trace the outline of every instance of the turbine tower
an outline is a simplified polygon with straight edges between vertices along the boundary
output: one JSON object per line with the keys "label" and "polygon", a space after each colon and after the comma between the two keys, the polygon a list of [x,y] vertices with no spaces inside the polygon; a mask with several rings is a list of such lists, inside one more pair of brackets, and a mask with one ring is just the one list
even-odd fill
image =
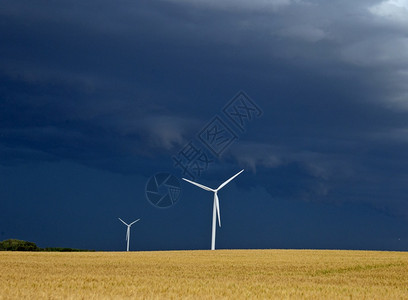
{"label": "turbine tower", "polygon": [[220,216],[219,199],[217,194],[219,190],[220,190],[231,181],[245,170],[243,169],[220,185],[217,189],[213,189],[187,179],[183,178],[182,179],[205,190],[210,191],[214,193],[213,209],[212,230],[212,235],[211,250],[215,250],[215,246],[216,226],[216,215],[218,215],[218,223],[221,228]]}
{"label": "turbine tower", "polygon": [[130,235],[130,227],[135,223],[139,221],[141,219],[138,219],[129,224],[128,224],[125,222],[120,218],[118,218],[121,222],[127,226],[126,240],[127,242],[127,251],[129,251]]}

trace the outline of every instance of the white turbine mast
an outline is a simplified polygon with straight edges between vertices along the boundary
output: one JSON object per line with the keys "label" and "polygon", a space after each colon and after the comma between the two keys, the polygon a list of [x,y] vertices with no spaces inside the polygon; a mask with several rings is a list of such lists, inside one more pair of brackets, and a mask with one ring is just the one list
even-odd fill
{"label": "white turbine mast", "polygon": [[210,191],[214,193],[213,210],[212,231],[212,233],[211,250],[215,250],[215,246],[216,226],[216,215],[218,215],[218,223],[221,228],[219,201],[219,199],[217,194],[219,190],[220,190],[231,181],[240,174],[244,171],[244,169],[239,172],[221,184],[217,189],[213,189],[203,185],[184,178],[181,178],[184,180],[203,189],[207,191]]}
{"label": "white turbine mast", "polygon": [[130,235],[130,227],[135,223],[139,221],[141,219],[138,219],[129,224],[128,224],[125,222],[120,218],[118,218],[121,222],[127,226],[126,240],[127,242],[127,251],[129,251]]}

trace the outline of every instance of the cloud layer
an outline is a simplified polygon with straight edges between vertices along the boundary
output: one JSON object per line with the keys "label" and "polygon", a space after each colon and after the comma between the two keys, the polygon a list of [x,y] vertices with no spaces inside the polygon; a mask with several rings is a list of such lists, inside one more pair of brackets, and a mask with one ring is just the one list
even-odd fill
{"label": "cloud layer", "polygon": [[255,1],[120,1],[116,3],[84,1],[80,2],[63,1],[38,5],[28,1],[19,0],[5,2],[0,9],[1,22],[0,29],[0,108],[1,164],[20,164],[30,161],[69,160],[117,172],[132,173],[132,165],[143,162],[144,167],[166,161],[200,129],[239,90],[245,90],[264,110],[264,117],[252,124],[219,163],[240,164],[259,174],[271,195],[317,199],[321,201],[357,201],[371,204],[396,214],[408,215],[408,205],[405,200],[406,193],[408,109],[408,41],[407,37],[408,3],[401,0],[373,1]]}

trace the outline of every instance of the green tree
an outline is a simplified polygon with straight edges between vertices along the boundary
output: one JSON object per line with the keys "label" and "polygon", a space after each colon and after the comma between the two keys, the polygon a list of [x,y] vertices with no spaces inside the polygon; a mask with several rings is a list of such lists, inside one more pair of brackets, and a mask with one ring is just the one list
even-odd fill
{"label": "green tree", "polygon": [[1,242],[0,243],[0,251],[38,251],[42,249],[38,248],[36,244],[32,242],[25,241],[14,239],[9,239]]}

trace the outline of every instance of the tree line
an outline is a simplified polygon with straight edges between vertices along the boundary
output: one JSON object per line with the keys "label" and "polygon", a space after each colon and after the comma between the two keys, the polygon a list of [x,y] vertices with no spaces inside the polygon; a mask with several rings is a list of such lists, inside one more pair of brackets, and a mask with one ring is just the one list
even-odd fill
{"label": "tree line", "polygon": [[9,239],[0,242],[0,251],[37,251],[58,252],[69,252],[90,251],[96,251],[94,250],[90,250],[78,249],[62,247],[51,247],[41,248],[39,247],[33,242],[26,241],[14,239]]}

